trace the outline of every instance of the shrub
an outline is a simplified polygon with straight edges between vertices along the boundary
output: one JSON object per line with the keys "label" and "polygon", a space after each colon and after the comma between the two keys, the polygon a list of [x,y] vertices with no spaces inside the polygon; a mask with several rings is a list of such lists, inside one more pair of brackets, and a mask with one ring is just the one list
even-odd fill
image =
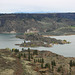
{"label": "shrub", "polygon": [[59,66],[57,70],[57,72],[61,72],[62,70],[62,66]]}
{"label": "shrub", "polygon": [[43,62],[41,65],[41,68],[43,68]]}
{"label": "shrub", "polygon": [[36,50],[34,50],[33,53],[33,55],[38,55],[38,51]]}

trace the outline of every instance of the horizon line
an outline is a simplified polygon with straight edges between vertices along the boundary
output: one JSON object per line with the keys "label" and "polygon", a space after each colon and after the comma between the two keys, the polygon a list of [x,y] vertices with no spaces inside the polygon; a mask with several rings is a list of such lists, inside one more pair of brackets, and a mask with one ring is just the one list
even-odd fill
{"label": "horizon line", "polygon": [[41,11],[43,12],[0,12],[0,14],[43,14],[56,13],[75,13],[75,12],[71,11],[73,12],[68,11],[70,12],[67,11],[63,12],[59,11],[61,12],[45,12]]}

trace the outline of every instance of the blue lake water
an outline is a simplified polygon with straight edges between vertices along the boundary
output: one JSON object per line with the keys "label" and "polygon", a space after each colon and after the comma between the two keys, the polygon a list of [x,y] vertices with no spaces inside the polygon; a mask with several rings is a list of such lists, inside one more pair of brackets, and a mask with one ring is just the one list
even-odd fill
{"label": "blue lake water", "polygon": [[[70,44],[58,45],[60,44],[56,45],[52,46],[54,47],[30,47],[31,49],[44,50],[52,51],[53,52],[67,57],[75,57],[75,35],[70,35],[72,36],[50,36],[50,37],[58,39],[60,39],[64,40],[64,39],[71,42]],[[8,48],[13,49],[11,48],[16,48],[21,50],[23,48],[15,45],[16,44],[20,44],[25,40],[14,37],[17,35],[15,34],[0,34],[0,49]],[[24,48],[27,49],[27,47]]]}

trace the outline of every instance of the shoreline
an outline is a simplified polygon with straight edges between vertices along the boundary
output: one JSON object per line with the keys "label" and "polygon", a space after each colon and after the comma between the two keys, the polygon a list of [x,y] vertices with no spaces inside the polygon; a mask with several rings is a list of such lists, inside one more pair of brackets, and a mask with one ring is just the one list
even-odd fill
{"label": "shoreline", "polygon": [[[41,35],[44,37],[55,36],[68,36],[75,35],[75,34],[65,34],[67,35],[63,34],[65,35]],[[14,32],[16,33],[12,32],[0,32],[0,34],[23,34],[25,33],[20,33]]]}
{"label": "shoreline", "polygon": [[75,34],[70,34],[68,35],[41,35],[44,37],[56,36],[70,36],[75,35]]}
{"label": "shoreline", "polygon": [[[47,53],[45,52],[51,53],[55,55],[61,56],[65,58],[74,58],[75,60],[75,57],[71,57],[62,55],[63,54],[58,54],[54,52],[48,50],[44,50],[32,49],[29,47],[27,48],[30,48],[31,52],[36,50],[40,52],[44,52]],[[1,50],[7,50],[11,51],[13,49],[8,48],[2,48],[4,49],[0,49]],[[28,50],[29,49],[25,49],[24,52]],[[21,51],[19,50],[21,53],[22,51],[21,49]],[[12,48],[14,49],[16,48]]]}

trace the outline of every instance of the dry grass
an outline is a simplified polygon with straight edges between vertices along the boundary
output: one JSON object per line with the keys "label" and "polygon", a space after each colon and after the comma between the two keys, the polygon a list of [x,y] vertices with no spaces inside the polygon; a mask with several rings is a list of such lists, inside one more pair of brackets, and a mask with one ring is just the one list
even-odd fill
{"label": "dry grass", "polygon": [[14,70],[12,69],[6,69],[1,71],[0,70],[0,75],[13,75],[14,74]]}
{"label": "dry grass", "polygon": [[17,60],[15,58],[11,57],[4,57],[3,55],[3,58],[9,61],[12,61],[10,62]]}
{"label": "dry grass", "polygon": [[38,75],[38,73],[31,68],[33,67],[27,64],[31,62],[22,60],[23,70],[24,68],[24,73],[26,73],[26,75]]}

